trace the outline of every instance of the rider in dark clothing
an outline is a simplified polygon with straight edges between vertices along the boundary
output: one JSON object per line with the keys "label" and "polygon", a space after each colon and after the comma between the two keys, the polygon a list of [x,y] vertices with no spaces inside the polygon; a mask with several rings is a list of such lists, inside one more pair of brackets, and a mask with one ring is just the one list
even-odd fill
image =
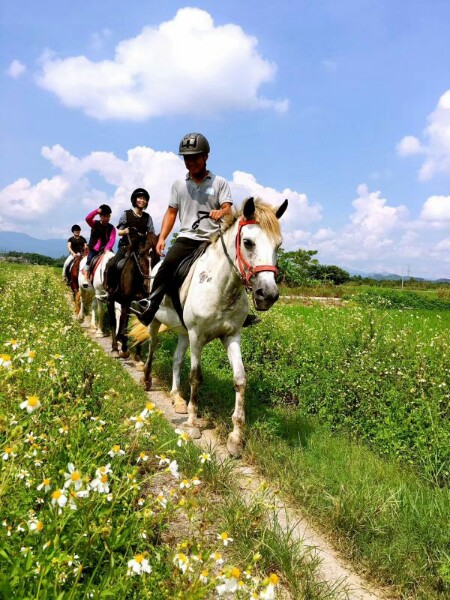
{"label": "rider in dark clothing", "polygon": [[[86,216],[86,221],[91,228],[91,236],[88,244],[89,250],[85,270],[86,275],[89,271],[92,258],[102,252],[112,251],[116,237],[116,230],[114,226],[109,223],[111,215],[111,209],[108,205],[104,204],[92,211]],[[96,215],[100,216],[100,220],[95,220]]]}
{"label": "rider in dark clothing", "polygon": [[120,238],[117,252],[113,258],[108,262],[108,266],[106,274],[106,285],[109,292],[113,294],[118,284],[118,274],[117,265],[121,259],[125,257],[127,249],[131,243],[135,241],[137,236],[144,241],[147,233],[155,233],[152,218],[149,213],[143,210],[147,208],[150,198],[149,192],[142,188],[137,188],[131,195],[131,199],[132,209],[125,210],[121,217],[117,226],[117,232]]}

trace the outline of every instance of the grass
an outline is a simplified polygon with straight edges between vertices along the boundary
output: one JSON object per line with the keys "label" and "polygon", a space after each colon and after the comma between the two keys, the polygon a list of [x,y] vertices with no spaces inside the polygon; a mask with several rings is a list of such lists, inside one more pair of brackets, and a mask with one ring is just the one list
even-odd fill
{"label": "grass", "polygon": [[[247,457],[295,503],[305,508],[322,530],[335,537],[335,542],[363,571],[392,588],[397,598],[438,599],[450,594],[449,531],[450,497],[448,488],[450,435],[449,418],[449,345],[447,333],[450,320],[449,312],[385,310],[364,307],[336,308],[324,307],[278,306],[264,316],[262,325],[244,332],[242,347],[248,375],[247,402]],[[230,370],[220,345],[213,343],[204,350],[204,379],[199,406],[219,423],[225,436],[228,431],[234,400]],[[157,358],[158,371],[169,379],[174,340],[170,335],[163,337]]]}
{"label": "grass", "polygon": [[[235,597],[247,597],[252,590],[258,597],[268,597],[280,584],[296,598],[298,589],[308,589],[308,597],[317,600],[333,597],[331,590],[315,581],[314,564],[305,563],[298,548],[264,518],[268,513],[263,494],[238,507],[232,464],[219,465],[174,431],[150,404],[143,390],[124,372],[119,362],[107,357],[97,345],[88,339],[73,319],[58,275],[48,268],[11,265],[4,267],[0,275],[0,370],[3,384],[0,391],[0,502],[3,510],[0,531],[0,598],[68,600],[82,598],[152,599],[212,597],[222,587],[240,590]],[[252,514],[255,527],[248,527],[247,516]],[[235,541],[224,545],[229,536]]]}

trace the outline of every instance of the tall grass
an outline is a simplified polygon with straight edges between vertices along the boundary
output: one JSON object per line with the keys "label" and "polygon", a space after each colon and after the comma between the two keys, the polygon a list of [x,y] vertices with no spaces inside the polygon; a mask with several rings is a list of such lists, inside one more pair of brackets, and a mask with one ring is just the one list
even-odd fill
{"label": "tall grass", "polygon": [[[246,397],[247,433],[247,456],[297,503],[307,511],[365,571],[395,589],[398,597],[437,599],[450,592],[450,570],[448,540],[450,438],[449,415],[449,312],[381,310],[368,307],[331,308],[327,307],[277,306],[263,317],[263,323],[244,332],[242,346],[248,377]],[[204,349],[204,378],[200,406],[220,423],[225,434],[228,429],[234,402],[231,374],[221,345],[213,343]],[[164,338],[157,359],[160,372],[169,374],[174,340],[169,336]]]}
{"label": "tall grass", "polygon": [[[0,598],[63,600],[89,598],[145,599],[188,598],[192,600],[215,597],[226,588],[236,597],[275,597],[281,581],[285,590],[294,589],[290,573],[299,565],[299,551],[269,526],[245,530],[245,552],[241,525],[247,510],[263,523],[262,501],[255,498],[231,522],[226,517],[236,505],[233,472],[229,465],[219,466],[208,453],[200,453],[181,432],[174,432],[123,368],[84,335],[78,324],[74,322],[58,276],[49,268],[9,265],[0,272],[0,488],[1,521],[0,532]],[[306,565],[295,573],[300,586],[310,589],[313,600],[331,597],[326,587],[315,583],[314,565]],[[267,539],[283,548],[283,560],[266,560]]]}

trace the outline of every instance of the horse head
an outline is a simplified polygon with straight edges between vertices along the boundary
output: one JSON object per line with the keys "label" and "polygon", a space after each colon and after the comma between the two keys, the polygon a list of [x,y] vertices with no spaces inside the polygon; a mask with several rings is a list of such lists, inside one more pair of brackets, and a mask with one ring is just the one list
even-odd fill
{"label": "horse head", "polygon": [[282,239],[280,226],[278,221],[284,213],[289,202],[285,200],[279,207],[274,208],[257,199],[256,202],[253,197],[246,199],[243,207],[242,216],[238,221],[238,231],[236,235],[236,259],[241,276],[247,287],[252,293],[252,297],[255,308],[259,311],[267,311],[277,300],[280,294],[276,283],[277,267],[277,250],[280,246]]}

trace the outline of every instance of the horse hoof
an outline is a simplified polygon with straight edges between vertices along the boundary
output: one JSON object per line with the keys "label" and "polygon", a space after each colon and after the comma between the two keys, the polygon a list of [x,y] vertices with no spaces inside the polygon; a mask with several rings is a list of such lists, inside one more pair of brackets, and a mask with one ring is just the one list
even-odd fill
{"label": "horse hoof", "polygon": [[94,336],[95,338],[99,338],[104,337],[104,334],[101,332],[95,332]]}
{"label": "horse hoof", "polygon": [[129,358],[130,354],[130,352],[128,351],[121,351],[119,354],[119,358],[125,359]]}
{"label": "horse hoof", "polygon": [[243,450],[242,443],[234,439],[233,434],[228,435],[227,445],[227,449],[230,455],[235,458],[239,458],[242,456]]}
{"label": "horse hoof", "polygon": [[114,349],[110,351],[110,355],[113,357],[117,358],[120,357],[118,350]]}
{"label": "horse hoof", "polygon": [[144,369],[145,364],[141,362],[139,362],[135,364],[135,369],[140,372],[142,372]]}
{"label": "horse hoof", "polygon": [[141,384],[145,391],[150,391],[152,387],[152,380],[147,380],[141,379]]}
{"label": "horse hoof", "polygon": [[186,414],[188,413],[187,404],[185,401],[174,402],[174,409],[177,414]]}
{"label": "horse hoof", "polygon": [[186,433],[188,434],[191,439],[197,439],[201,438],[201,432],[199,428],[195,426],[189,426],[185,425],[183,428]]}

